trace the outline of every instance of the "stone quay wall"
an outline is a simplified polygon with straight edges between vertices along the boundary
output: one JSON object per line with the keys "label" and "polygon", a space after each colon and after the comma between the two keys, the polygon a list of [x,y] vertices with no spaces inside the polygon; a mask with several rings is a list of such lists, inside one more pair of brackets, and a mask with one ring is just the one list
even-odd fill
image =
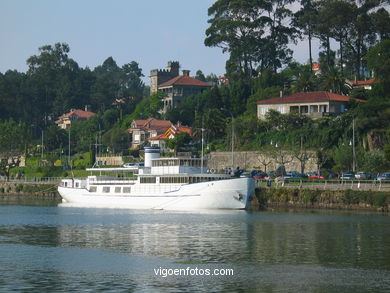
{"label": "stone quay wall", "polygon": [[[276,170],[280,164],[276,162],[278,155],[273,156],[268,153],[260,151],[242,151],[238,152],[233,152],[233,164],[234,168],[239,167],[246,170],[259,169],[264,171],[265,169],[264,165],[260,162],[271,162],[267,167],[267,172]],[[218,170],[222,170],[228,168],[232,166],[232,152],[212,152],[205,157],[208,161],[208,167]],[[285,167],[287,171],[296,171],[300,172],[301,168],[300,161],[292,156],[288,151],[281,152],[287,157],[285,159],[290,162],[286,163]],[[309,172],[316,171],[317,169],[315,158],[315,153],[311,152],[305,166],[305,172]]]}

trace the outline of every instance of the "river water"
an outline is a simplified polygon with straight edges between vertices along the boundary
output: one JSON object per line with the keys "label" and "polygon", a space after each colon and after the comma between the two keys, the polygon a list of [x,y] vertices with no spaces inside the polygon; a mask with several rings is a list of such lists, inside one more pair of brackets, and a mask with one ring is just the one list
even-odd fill
{"label": "river water", "polygon": [[46,206],[12,205],[3,203],[0,207],[0,292],[162,292],[390,292],[390,217],[382,214],[326,211],[272,211],[252,212],[228,210],[224,211],[190,212],[147,211],[81,208],[63,205]]}

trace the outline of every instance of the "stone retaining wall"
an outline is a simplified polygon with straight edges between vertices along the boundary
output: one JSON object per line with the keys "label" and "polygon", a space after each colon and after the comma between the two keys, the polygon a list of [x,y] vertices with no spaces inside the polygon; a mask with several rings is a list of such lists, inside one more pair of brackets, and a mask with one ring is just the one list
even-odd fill
{"label": "stone retaining wall", "polygon": [[[276,170],[279,164],[275,162],[275,158],[263,152],[259,151],[246,151],[242,152],[234,152],[233,157],[233,165],[235,169],[238,165],[242,169],[250,170],[253,169],[259,169],[264,171],[264,165],[261,163],[263,160],[272,162],[267,166],[267,171],[272,171]],[[209,168],[220,170],[228,168],[232,166],[232,152],[212,152],[207,155],[208,164]],[[317,169],[314,152],[310,153],[310,158],[306,163],[305,172],[309,172],[316,171]],[[285,165],[287,171],[296,171],[300,172],[301,166],[299,160],[295,158],[293,160]],[[283,151],[287,156],[291,156],[287,151]]]}

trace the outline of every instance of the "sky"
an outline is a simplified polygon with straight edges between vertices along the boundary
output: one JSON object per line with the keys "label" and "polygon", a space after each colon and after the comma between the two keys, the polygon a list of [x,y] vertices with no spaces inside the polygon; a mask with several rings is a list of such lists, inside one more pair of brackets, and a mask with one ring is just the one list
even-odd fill
{"label": "sky", "polygon": [[[0,0],[0,72],[4,73],[8,70],[16,70],[20,72],[26,72],[28,68],[26,62],[30,56],[39,54],[38,48],[45,45],[53,45],[58,42],[67,43],[70,47],[69,57],[75,60],[82,67],[88,67],[92,69],[101,64],[110,56],[121,66],[132,61],[136,61],[144,74],[144,82],[149,85],[149,75],[151,69],[165,69],[168,61],[179,61],[182,69],[190,69],[193,76],[199,68],[206,75],[213,73],[217,75],[223,75],[225,71],[225,65],[228,55],[222,53],[222,48],[213,48],[204,46],[205,32],[208,26],[208,18],[207,10],[215,1],[213,0],[55,0]],[[307,41],[302,41],[296,46],[292,47],[294,51],[294,59],[302,63],[307,61],[308,51]]]}

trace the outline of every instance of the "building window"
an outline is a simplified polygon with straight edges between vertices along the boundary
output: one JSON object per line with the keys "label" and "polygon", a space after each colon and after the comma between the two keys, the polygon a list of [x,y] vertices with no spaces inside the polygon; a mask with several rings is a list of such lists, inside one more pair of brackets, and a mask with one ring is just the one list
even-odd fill
{"label": "building window", "polygon": [[314,113],[318,112],[318,105],[310,105],[310,113]]}
{"label": "building window", "polygon": [[304,113],[302,114],[308,113],[308,106],[301,106],[300,109],[300,113]]}
{"label": "building window", "polygon": [[266,115],[267,111],[268,113],[269,108],[267,107],[261,107],[260,110],[260,114],[262,115]]}
{"label": "building window", "polygon": [[320,112],[323,113],[327,112],[327,105],[320,105]]}
{"label": "building window", "polygon": [[280,114],[285,114],[286,113],[285,108],[284,106],[279,106],[278,108],[278,112],[282,113]]}

